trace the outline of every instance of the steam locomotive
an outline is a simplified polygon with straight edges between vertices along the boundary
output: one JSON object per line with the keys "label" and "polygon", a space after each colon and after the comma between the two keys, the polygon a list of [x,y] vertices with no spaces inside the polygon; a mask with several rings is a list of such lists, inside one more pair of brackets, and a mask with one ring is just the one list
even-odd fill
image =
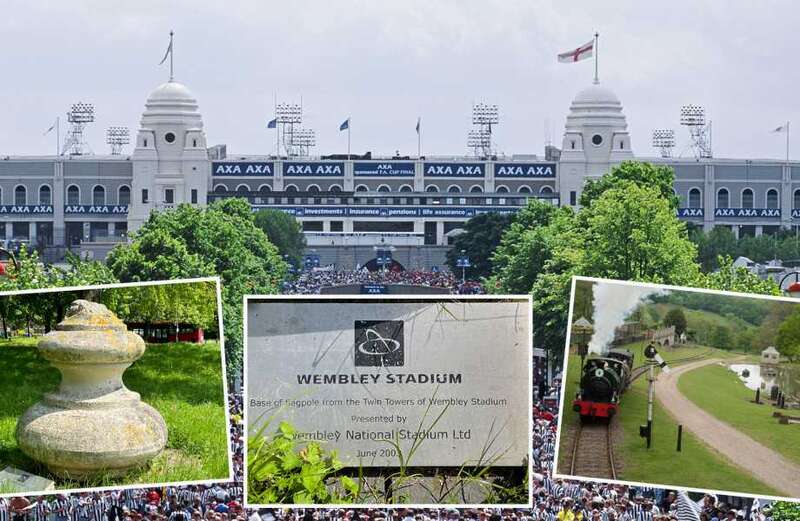
{"label": "steam locomotive", "polygon": [[620,397],[629,384],[634,360],[634,355],[630,350],[617,348],[609,350],[605,356],[592,356],[587,359],[583,367],[580,383],[580,389],[573,403],[573,409],[580,414],[582,420],[593,418],[611,418],[618,412]]}

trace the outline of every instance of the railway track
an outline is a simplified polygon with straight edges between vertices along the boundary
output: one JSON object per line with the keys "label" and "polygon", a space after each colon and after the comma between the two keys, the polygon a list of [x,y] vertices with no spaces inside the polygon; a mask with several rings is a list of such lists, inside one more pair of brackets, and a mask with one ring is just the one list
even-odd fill
{"label": "railway track", "polygon": [[605,423],[578,423],[571,454],[570,469],[570,474],[576,476],[585,476],[610,479],[616,479],[616,470],[614,461],[612,437],[612,420]]}
{"label": "railway track", "polygon": [[[711,353],[710,349],[705,352],[690,356],[670,360],[668,363],[670,366],[679,364],[680,363],[688,362],[702,359],[707,357]],[[632,369],[629,382],[633,382],[647,372],[649,367],[648,365],[644,365]]]}

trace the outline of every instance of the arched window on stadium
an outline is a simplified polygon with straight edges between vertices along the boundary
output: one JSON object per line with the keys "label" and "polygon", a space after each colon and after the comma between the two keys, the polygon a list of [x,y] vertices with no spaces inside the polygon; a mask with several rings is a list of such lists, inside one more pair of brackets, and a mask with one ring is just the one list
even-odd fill
{"label": "arched window on stadium", "polygon": [[474,185],[469,189],[470,193],[483,193],[483,188],[479,185]]}
{"label": "arched window on stadium", "polygon": [[312,184],[307,186],[306,191],[310,193],[318,193],[321,191],[320,190],[319,186],[315,184]]}
{"label": "arched window on stadium", "polygon": [[413,192],[413,187],[409,185],[405,184],[401,186],[400,185],[399,191],[408,193],[409,192]]}
{"label": "arched window on stadium", "polygon": [[92,204],[96,206],[101,205],[106,205],[105,193],[105,189],[102,185],[97,185],[93,187],[92,198]]}
{"label": "arched window on stadium", "polygon": [[356,187],[356,192],[368,192],[369,190],[369,188],[365,185],[361,184]]}
{"label": "arched window on stadium", "polygon": [[552,197],[553,193],[553,189],[549,186],[544,186],[540,189],[539,194],[542,196],[548,197]]}
{"label": "arched window on stadium", "polygon": [[430,185],[426,187],[425,191],[429,193],[435,193],[439,192],[439,188],[435,185]]}
{"label": "arched window on stadium", "polygon": [[702,207],[701,192],[699,188],[691,188],[688,193],[688,208],[698,208]]}
{"label": "arched window on stadium", "polygon": [[716,208],[729,208],[729,191],[725,188],[720,188],[717,193],[717,201]]}
{"label": "arched window on stadium", "polygon": [[217,194],[223,194],[227,193],[227,189],[225,185],[220,184],[215,187],[214,188],[213,192]]}
{"label": "arched window on stadium", "polygon": [[532,193],[532,192],[531,188],[526,185],[523,185],[518,188],[518,193],[524,193],[528,194]]}
{"label": "arched window on stadium", "polygon": [[495,192],[498,193],[509,193],[509,189],[505,186],[503,185],[497,186]]}
{"label": "arched window on stadium", "polygon": [[381,184],[380,186],[379,184],[377,191],[386,193],[387,192],[391,192],[391,187],[385,184]]}
{"label": "arched window on stadium", "polygon": [[779,208],[779,195],[777,190],[773,189],[768,189],[766,196],[766,204],[767,208],[771,209],[775,209]]}
{"label": "arched window on stadium", "polygon": [[272,190],[270,185],[264,184],[260,186],[259,185],[258,191],[261,193],[270,193]]}
{"label": "arched window on stadium", "polygon": [[48,205],[52,204],[51,189],[49,185],[42,185],[39,189],[39,205]]}
{"label": "arched window on stadium", "polygon": [[752,189],[746,188],[742,192],[741,208],[754,208],[754,195]]}
{"label": "arched window on stadium", "polygon": [[794,191],[793,198],[793,209],[800,209],[800,189],[798,189]]}
{"label": "arched window on stadium", "polygon": [[27,205],[27,192],[25,186],[20,185],[15,188],[14,204],[18,206]]}
{"label": "arched window on stadium", "polygon": [[294,193],[298,191],[298,187],[292,184],[290,184],[285,187],[285,192],[289,192]]}
{"label": "arched window on stadium", "polygon": [[76,185],[70,185],[67,189],[67,194],[66,201],[68,205],[80,205],[80,188]]}
{"label": "arched window on stadium", "polygon": [[339,185],[335,184],[334,184],[329,187],[329,192],[333,192],[338,193],[342,191],[342,189]]}
{"label": "arched window on stadium", "polygon": [[118,193],[118,205],[130,205],[130,189],[127,185],[119,186]]}
{"label": "arched window on stadium", "polygon": [[236,192],[239,194],[246,194],[250,191],[250,187],[246,184],[241,184],[237,186]]}
{"label": "arched window on stadium", "polygon": [[447,190],[449,194],[450,193],[461,193],[461,189],[459,186],[455,185],[450,185]]}

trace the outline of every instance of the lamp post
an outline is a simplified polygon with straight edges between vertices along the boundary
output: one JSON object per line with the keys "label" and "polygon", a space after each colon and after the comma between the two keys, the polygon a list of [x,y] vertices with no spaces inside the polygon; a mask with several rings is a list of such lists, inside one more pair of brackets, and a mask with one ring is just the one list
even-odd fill
{"label": "lamp post", "polygon": [[[783,291],[789,296],[795,298],[800,298],[800,271],[795,270],[784,275],[781,279],[779,283],[779,287]],[[784,288],[784,284],[790,277],[794,277],[794,281]]]}
{"label": "lamp post", "polygon": [[465,269],[471,267],[470,259],[466,256],[466,252],[463,248],[460,252],[461,254],[457,259],[456,266],[462,268],[462,285],[465,284]]}

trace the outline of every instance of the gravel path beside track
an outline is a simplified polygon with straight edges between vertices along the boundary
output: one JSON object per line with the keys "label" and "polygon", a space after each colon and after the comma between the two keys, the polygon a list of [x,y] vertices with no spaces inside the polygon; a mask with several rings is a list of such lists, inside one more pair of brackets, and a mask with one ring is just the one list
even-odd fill
{"label": "gravel path beside track", "polygon": [[[662,406],[681,424],[708,445],[722,454],[736,465],[744,469],[763,482],[791,497],[800,498],[800,466],[791,461],[706,412],[680,393],[677,386],[677,381],[682,374],[723,360],[717,359],[708,359],[674,368],[670,373],[660,373],[656,380],[655,394]],[[707,486],[722,490],[728,489],[724,483],[715,483]]]}

